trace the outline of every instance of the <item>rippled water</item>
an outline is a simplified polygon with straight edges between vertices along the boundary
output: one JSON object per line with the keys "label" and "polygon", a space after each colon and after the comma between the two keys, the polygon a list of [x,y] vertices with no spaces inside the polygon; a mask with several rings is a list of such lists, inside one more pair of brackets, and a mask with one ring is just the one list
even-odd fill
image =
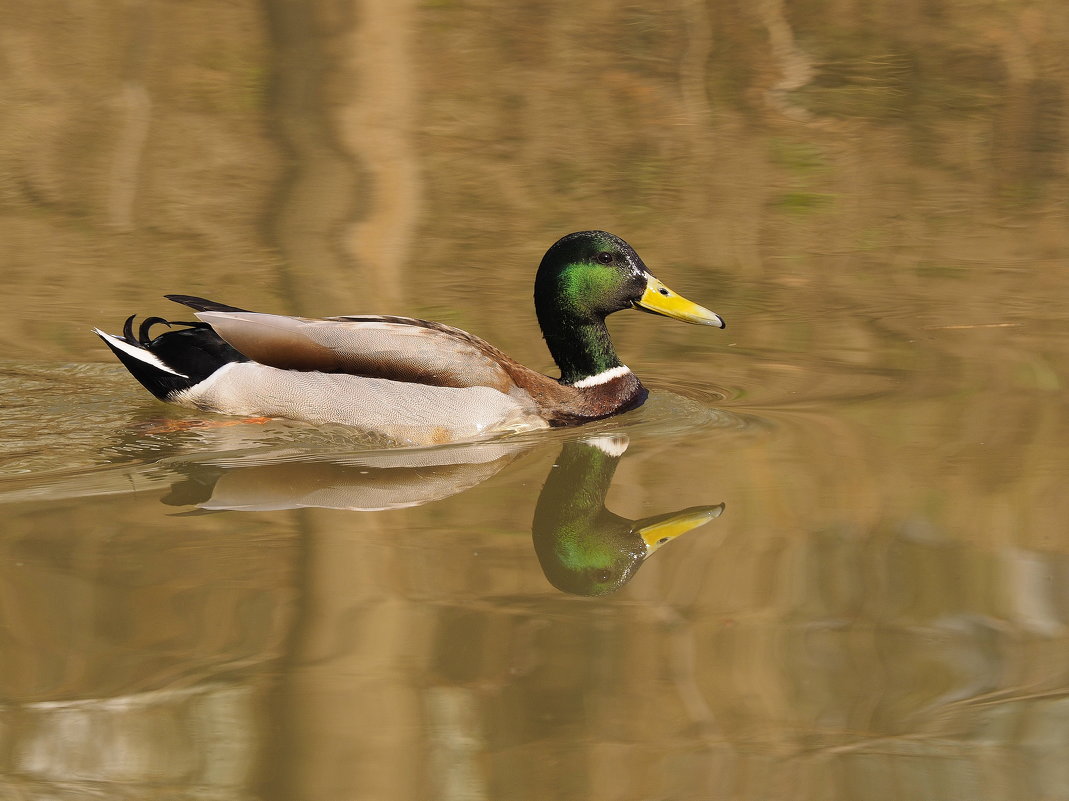
{"label": "rippled water", "polygon": [[[1069,550],[1067,501],[1069,298],[1069,46],[1059,2],[830,6],[714,2],[668,8],[538,3],[514,10],[467,3],[152,4],[94,8],[19,7],[1,36],[6,125],[0,126],[0,285],[8,296],[0,326],[0,796],[13,798],[514,799],[999,799],[1068,799]],[[435,448],[387,449],[350,429],[204,415],[155,402],[113,360],[89,329],[118,330],[127,314],[173,314],[163,292],[190,292],[264,311],[301,314],[396,313],[441,320],[484,337],[532,367],[552,372],[530,305],[532,275],[545,248],[563,233],[601,227],[625,237],[666,284],[726,317],[724,332],[626,312],[609,320],[618,352],[652,391],[641,409],[587,426]]]}

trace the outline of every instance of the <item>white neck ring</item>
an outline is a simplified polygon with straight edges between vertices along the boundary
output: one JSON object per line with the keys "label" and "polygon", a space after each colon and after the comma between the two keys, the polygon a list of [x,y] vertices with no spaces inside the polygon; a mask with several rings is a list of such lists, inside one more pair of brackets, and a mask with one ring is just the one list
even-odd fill
{"label": "white neck ring", "polygon": [[622,377],[631,373],[630,369],[623,364],[618,366],[594,375],[579,380],[570,385],[576,388],[587,388],[604,384],[617,378]]}

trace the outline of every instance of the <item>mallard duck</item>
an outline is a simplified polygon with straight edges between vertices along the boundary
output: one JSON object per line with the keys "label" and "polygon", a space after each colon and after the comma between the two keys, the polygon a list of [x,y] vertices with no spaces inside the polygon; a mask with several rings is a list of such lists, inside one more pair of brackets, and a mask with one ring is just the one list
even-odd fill
{"label": "mallard duck", "polygon": [[[537,316],[545,341],[561,373],[557,380],[523,366],[484,340],[449,325],[406,317],[359,315],[317,319],[258,313],[184,294],[165,297],[196,310],[197,322],[180,322],[149,316],[134,334],[132,316],[126,320],[122,337],[94,329],[136,379],[160,400],[206,411],[253,417],[276,417],[357,427],[403,444],[431,444],[482,438],[494,434],[579,424],[615,415],[642,405],[648,393],[637,377],[618,359],[605,324],[606,315],[631,307],[695,324],[725,327],[720,316],[677,295],[653,276],[629,244],[605,231],[582,231],[562,237],[544,255],[536,275],[534,296]],[[185,327],[151,337],[155,324]]]}

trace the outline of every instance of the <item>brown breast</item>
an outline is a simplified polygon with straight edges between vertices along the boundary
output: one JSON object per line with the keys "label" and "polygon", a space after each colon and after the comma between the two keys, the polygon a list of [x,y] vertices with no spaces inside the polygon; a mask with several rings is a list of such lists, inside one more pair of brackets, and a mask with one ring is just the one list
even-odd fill
{"label": "brown breast", "polygon": [[572,426],[611,416],[640,406],[646,399],[648,392],[635,375],[631,372],[599,385],[580,388],[561,384],[556,380],[525,367],[507,357],[500,362],[518,387],[529,394],[538,406],[539,414],[553,426]]}

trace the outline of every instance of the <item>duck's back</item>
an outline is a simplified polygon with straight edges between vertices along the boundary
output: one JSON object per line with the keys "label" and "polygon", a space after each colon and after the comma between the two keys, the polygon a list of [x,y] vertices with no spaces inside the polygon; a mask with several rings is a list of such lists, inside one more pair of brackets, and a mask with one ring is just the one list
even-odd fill
{"label": "duck's back", "polygon": [[505,365],[511,363],[507,356],[483,340],[457,328],[413,318],[380,316],[353,316],[316,319],[239,311],[231,312],[198,312],[197,317],[210,325],[217,334],[251,360],[281,369],[342,373],[443,387],[491,387],[508,394],[516,384]]}

